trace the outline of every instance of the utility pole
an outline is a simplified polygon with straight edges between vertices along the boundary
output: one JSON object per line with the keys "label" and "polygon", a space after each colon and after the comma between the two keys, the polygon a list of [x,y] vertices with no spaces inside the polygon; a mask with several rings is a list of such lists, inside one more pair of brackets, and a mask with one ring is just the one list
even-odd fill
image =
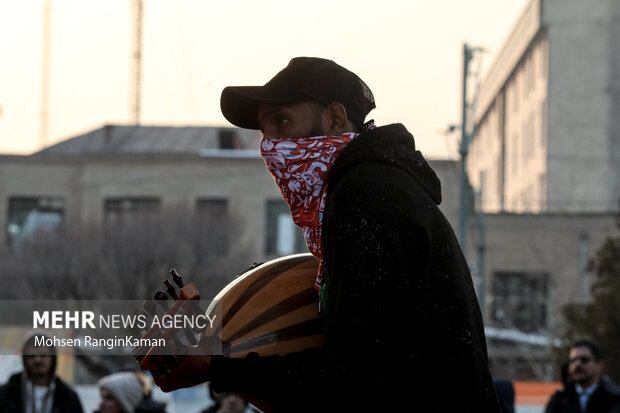
{"label": "utility pole", "polygon": [[132,29],[132,40],[130,82],[129,104],[130,116],[131,122],[136,125],[140,125],[141,105],[141,82],[142,60],[142,42],[143,20],[143,0],[133,0],[132,5],[132,16],[133,20]]}
{"label": "utility pole", "polygon": [[42,72],[41,95],[40,139],[40,147],[43,148],[47,144],[48,132],[49,110],[49,97],[51,50],[51,0],[44,0],[43,11],[43,38],[42,61],[41,66]]}
{"label": "utility pole", "polygon": [[483,191],[486,189],[481,186],[480,190],[478,193],[479,198],[478,205],[479,205],[477,214],[478,220],[478,235],[477,246],[478,260],[477,264],[478,268],[478,277],[479,283],[478,287],[479,303],[480,308],[483,319],[486,319],[486,294],[485,265],[486,243],[485,235],[486,231],[485,215],[484,215],[482,202],[483,198]]}
{"label": "utility pole", "polygon": [[468,190],[469,184],[466,169],[466,158],[468,154],[469,146],[469,137],[467,133],[467,111],[468,107],[467,96],[467,86],[468,80],[469,64],[473,56],[473,54],[469,46],[465,43],[463,46],[463,63],[462,94],[461,141],[460,139],[459,153],[461,157],[461,180],[460,199],[459,216],[458,239],[464,255],[466,256],[466,225],[468,209]]}
{"label": "utility pole", "polygon": [[469,65],[473,57],[475,52],[482,51],[482,48],[472,48],[465,43],[463,46],[463,54],[462,105],[461,140],[460,139],[459,153],[461,157],[461,177],[460,200],[459,212],[458,239],[464,255],[467,256],[466,234],[467,222],[467,217],[469,210],[469,181],[466,168],[467,158],[469,150],[469,145],[474,133],[469,131],[468,117],[470,106],[468,102],[467,88],[469,77]]}
{"label": "utility pole", "polygon": [[[458,239],[464,256],[467,258],[467,220],[470,210],[470,185],[467,172],[467,158],[469,151],[469,145],[474,136],[475,124],[473,120],[473,113],[474,105],[469,103],[468,98],[469,66],[476,52],[484,51],[479,47],[473,48],[464,43],[463,48],[462,101],[461,139],[459,149],[459,153],[461,157],[461,180],[459,214],[458,233]],[[479,195],[478,228],[478,242],[476,246],[478,257],[476,278],[479,280],[477,291],[481,313],[485,317],[486,292],[485,273],[485,227],[484,216],[482,208],[482,191],[485,189],[481,187]]]}

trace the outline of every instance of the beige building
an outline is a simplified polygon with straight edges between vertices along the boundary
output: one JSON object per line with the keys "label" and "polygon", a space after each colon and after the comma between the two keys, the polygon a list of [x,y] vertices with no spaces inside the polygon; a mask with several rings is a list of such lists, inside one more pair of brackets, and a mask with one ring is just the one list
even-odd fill
{"label": "beige building", "polygon": [[473,187],[482,193],[482,208],[487,212],[537,213],[542,212],[609,212],[617,209],[620,191],[620,48],[618,40],[620,36],[620,3],[616,0],[532,0],[518,19],[481,83],[474,117],[475,135],[471,143],[467,169]]}
{"label": "beige building", "polygon": [[470,261],[480,262],[477,280],[480,294],[485,296],[483,307],[491,357],[504,374],[517,378],[554,379],[558,374],[551,362],[551,349],[563,332],[562,306],[570,302],[587,302],[590,298],[589,287],[594,278],[587,265],[606,237],[618,234],[614,217],[620,198],[620,128],[620,0],[531,0],[522,12],[482,80],[478,91],[473,121],[475,125],[466,167],[473,190],[480,194],[477,207],[485,213],[485,225],[477,227],[473,219],[469,227]]}

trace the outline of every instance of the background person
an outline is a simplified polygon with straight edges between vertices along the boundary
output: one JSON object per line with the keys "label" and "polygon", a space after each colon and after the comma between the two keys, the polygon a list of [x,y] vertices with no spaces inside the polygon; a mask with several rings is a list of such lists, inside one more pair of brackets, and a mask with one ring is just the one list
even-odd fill
{"label": "background person", "polygon": [[82,405],[76,392],[55,374],[57,361],[57,354],[54,347],[47,347],[35,346],[35,337],[41,337],[50,338],[41,332],[34,332],[25,337],[22,349],[23,371],[15,374],[10,377],[6,384],[0,387],[0,413],[83,413]]}
{"label": "background person", "polygon": [[493,381],[498,397],[501,410],[502,413],[515,413],[515,392],[513,383],[510,379],[503,377],[493,377]]}
{"label": "background person", "polygon": [[620,389],[607,377],[603,375],[604,367],[603,354],[598,345],[588,340],[579,340],[572,344],[569,354],[568,379],[564,387],[553,394],[546,407],[545,413],[599,413],[620,412]]}
{"label": "background person", "polygon": [[132,371],[140,381],[142,386],[142,400],[139,402],[134,411],[136,413],[166,413],[166,403],[154,400],[152,396],[153,383],[150,377],[140,371]]}
{"label": "background person", "polygon": [[221,406],[217,413],[253,413],[257,411],[253,409],[249,406],[248,401],[243,398],[235,393],[223,393],[220,398],[220,402]]}
{"label": "background person", "polygon": [[143,398],[143,389],[140,379],[132,372],[120,372],[106,376],[99,380],[98,385],[101,397],[98,413],[134,413],[135,409]]}
{"label": "background person", "polygon": [[207,390],[210,400],[211,398],[212,404],[208,406],[199,412],[200,413],[217,413],[219,410],[221,406],[221,394],[215,393],[212,387],[213,386],[207,385]]}

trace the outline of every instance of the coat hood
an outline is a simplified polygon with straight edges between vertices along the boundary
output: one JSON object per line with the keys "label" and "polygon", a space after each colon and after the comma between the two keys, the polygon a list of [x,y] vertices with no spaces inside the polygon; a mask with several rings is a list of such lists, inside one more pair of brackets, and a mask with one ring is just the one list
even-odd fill
{"label": "coat hood", "polygon": [[[32,330],[23,337],[21,349],[22,359],[24,370],[29,376],[31,371],[28,371],[27,364],[25,360],[25,356],[27,356],[32,348],[35,347],[35,338],[38,337],[51,338],[48,334],[40,330]],[[57,361],[57,349],[53,346],[47,346],[46,349],[52,357],[51,375],[54,375],[56,371]]]}
{"label": "coat hood", "polygon": [[416,150],[414,138],[401,123],[375,128],[361,134],[346,146],[336,161],[330,174],[329,183],[333,186],[348,169],[361,162],[377,162],[395,166],[402,169],[412,176],[438,206],[441,202],[441,186],[440,181],[436,174],[428,164],[421,152]]}

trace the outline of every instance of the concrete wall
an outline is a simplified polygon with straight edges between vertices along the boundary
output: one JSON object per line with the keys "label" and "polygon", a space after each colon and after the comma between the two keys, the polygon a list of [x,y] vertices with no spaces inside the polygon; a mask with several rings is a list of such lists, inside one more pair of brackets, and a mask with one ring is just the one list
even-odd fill
{"label": "concrete wall", "polygon": [[580,240],[585,240],[587,246],[586,259],[593,258],[607,237],[620,235],[619,231],[615,223],[616,217],[612,214],[490,214],[485,217],[485,232],[486,248],[484,252],[485,322],[489,325],[493,325],[493,290],[494,274],[499,271],[521,271],[535,273],[546,273],[550,276],[547,319],[548,330],[539,333],[549,333],[556,337],[562,332],[563,324],[560,308],[569,302],[590,300],[589,288],[595,276],[591,271],[584,271]]}
{"label": "concrete wall", "polygon": [[610,211],[616,209],[619,193],[613,191],[617,186],[618,176],[616,167],[610,162],[610,150],[613,140],[609,130],[612,101],[610,97],[611,81],[620,75],[611,63],[618,38],[614,37],[618,16],[614,0],[598,0],[586,2],[575,0],[544,0],[543,5],[543,23],[546,27],[550,45],[549,62],[549,110],[548,209],[552,211]]}
{"label": "concrete wall", "polygon": [[[66,222],[102,223],[105,199],[147,197],[160,199],[162,210],[179,207],[193,212],[197,200],[203,198],[227,198],[231,214],[240,220],[242,230],[235,244],[249,249],[241,254],[252,260],[265,260],[265,255],[266,201],[271,200],[281,200],[281,196],[258,153],[255,158],[211,158],[183,155],[66,156],[0,156],[0,226],[6,234],[8,207],[10,197],[61,197],[65,203],[64,218]],[[442,182],[443,203],[440,207],[454,226],[458,215],[457,163],[453,161],[429,161]],[[6,239],[4,235],[0,240],[0,252],[7,250]]]}
{"label": "concrete wall", "polygon": [[[114,157],[58,157],[48,156],[32,157],[0,156],[0,226],[5,232],[9,198],[19,196],[50,196],[63,198],[65,203],[65,222],[102,223],[105,198],[153,197],[161,199],[161,209],[181,207],[193,212],[197,200],[201,198],[227,198],[232,216],[240,218],[243,231],[236,245],[251,246],[245,254],[252,260],[264,257],[265,205],[267,200],[280,199],[280,195],[265,167],[262,159],[212,159],[193,156],[144,156],[137,155]],[[0,250],[6,250],[6,237],[1,237]]]}

